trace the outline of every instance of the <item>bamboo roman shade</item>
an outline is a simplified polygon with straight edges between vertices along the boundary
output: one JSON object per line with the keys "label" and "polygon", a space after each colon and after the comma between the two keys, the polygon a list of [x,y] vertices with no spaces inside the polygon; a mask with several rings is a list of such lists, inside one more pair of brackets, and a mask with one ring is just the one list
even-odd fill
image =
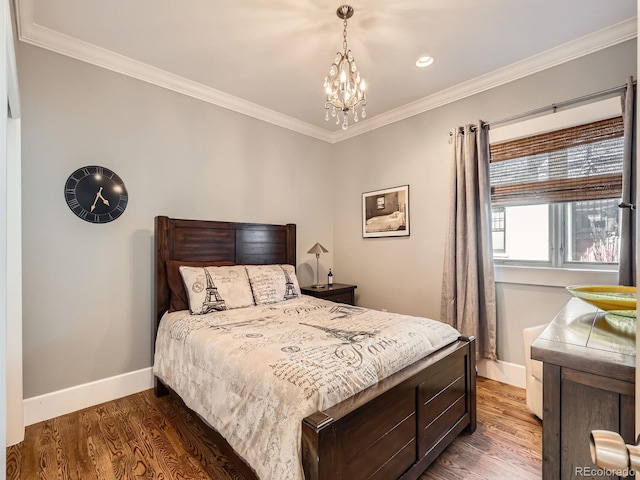
{"label": "bamboo roman shade", "polygon": [[623,131],[622,116],[609,119],[509,141],[497,143],[490,146],[491,165],[490,169],[492,204],[527,204],[594,200],[620,197],[622,185]]}

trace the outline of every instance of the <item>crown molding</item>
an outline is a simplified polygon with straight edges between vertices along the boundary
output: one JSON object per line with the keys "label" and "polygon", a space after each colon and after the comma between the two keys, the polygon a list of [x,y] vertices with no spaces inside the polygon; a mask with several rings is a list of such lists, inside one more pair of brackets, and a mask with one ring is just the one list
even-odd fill
{"label": "crown molding", "polygon": [[465,98],[561,64],[632,39],[637,37],[637,17],[627,20],[530,57],[507,66],[441,91],[408,104],[373,117],[344,131],[334,132],[332,139],[333,144],[367,132]]}
{"label": "crown molding", "polygon": [[97,66],[153,84],[245,115],[327,142],[331,143],[331,132],[321,128],[229,94],[157,68],[39,25],[34,21],[34,0],[16,0],[16,5],[19,40],[96,66]]}
{"label": "crown molding", "polygon": [[346,131],[330,131],[204,85],[49,29],[35,23],[35,0],[16,0],[16,12],[18,28],[18,38],[22,41],[51,51],[159,86],[308,136],[333,144],[487,90],[637,37],[637,21],[635,17],[533,56],[508,66],[470,80],[379,115],[370,118],[365,122],[350,126]]}

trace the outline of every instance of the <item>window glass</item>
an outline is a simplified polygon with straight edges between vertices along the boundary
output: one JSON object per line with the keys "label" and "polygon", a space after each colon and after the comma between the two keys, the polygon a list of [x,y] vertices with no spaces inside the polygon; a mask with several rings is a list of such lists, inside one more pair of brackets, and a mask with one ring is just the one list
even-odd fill
{"label": "window glass", "polygon": [[492,212],[492,239],[493,251],[496,253],[505,253],[505,245],[506,241],[505,234],[505,207],[493,207]]}
{"label": "window glass", "polygon": [[550,218],[550,210],[548,204],[537,205],[507,206],[494,208],[492,212],[493,219],[503,215],[502,235],[494,231],[493,238],[498,237],[498,245],[494,244],[494,258],[503,260],[532,262],[550,262],[549,230]]}
{"label": "window glass", "polygon": [[620,236],[619,232],[621,211],[618,205],[621,199],[609,199],[568,203],[566,210],[567,238],[566,262],[608,263],[619,263],[619,255]]}

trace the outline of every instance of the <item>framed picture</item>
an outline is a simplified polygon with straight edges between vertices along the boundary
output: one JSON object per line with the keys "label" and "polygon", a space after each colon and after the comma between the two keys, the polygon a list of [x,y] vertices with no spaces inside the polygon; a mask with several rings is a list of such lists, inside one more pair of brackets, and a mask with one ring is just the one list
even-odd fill
{"label": "framed picture", "polygon": [[409,236],[410,232],[409,225],[409,185],[406,185],[369,192],[362,193],[362,230],[364,238],[375,237],[386,237]]}

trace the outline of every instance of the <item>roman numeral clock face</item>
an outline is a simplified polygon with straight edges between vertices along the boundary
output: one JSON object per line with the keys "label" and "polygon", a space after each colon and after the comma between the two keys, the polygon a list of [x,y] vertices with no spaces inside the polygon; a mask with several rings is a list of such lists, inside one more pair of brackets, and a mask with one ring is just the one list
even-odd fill
{"label": "roman numeral clock face", "polygon": [[128,202],[128,195],[125,185],[119,176],[107,168],[96,166],[85,166],[72,173],[68,178],[65,185],[65,199],[72,212],[80,218],[91,223],[108,223],[118,218],[124,211]]}

